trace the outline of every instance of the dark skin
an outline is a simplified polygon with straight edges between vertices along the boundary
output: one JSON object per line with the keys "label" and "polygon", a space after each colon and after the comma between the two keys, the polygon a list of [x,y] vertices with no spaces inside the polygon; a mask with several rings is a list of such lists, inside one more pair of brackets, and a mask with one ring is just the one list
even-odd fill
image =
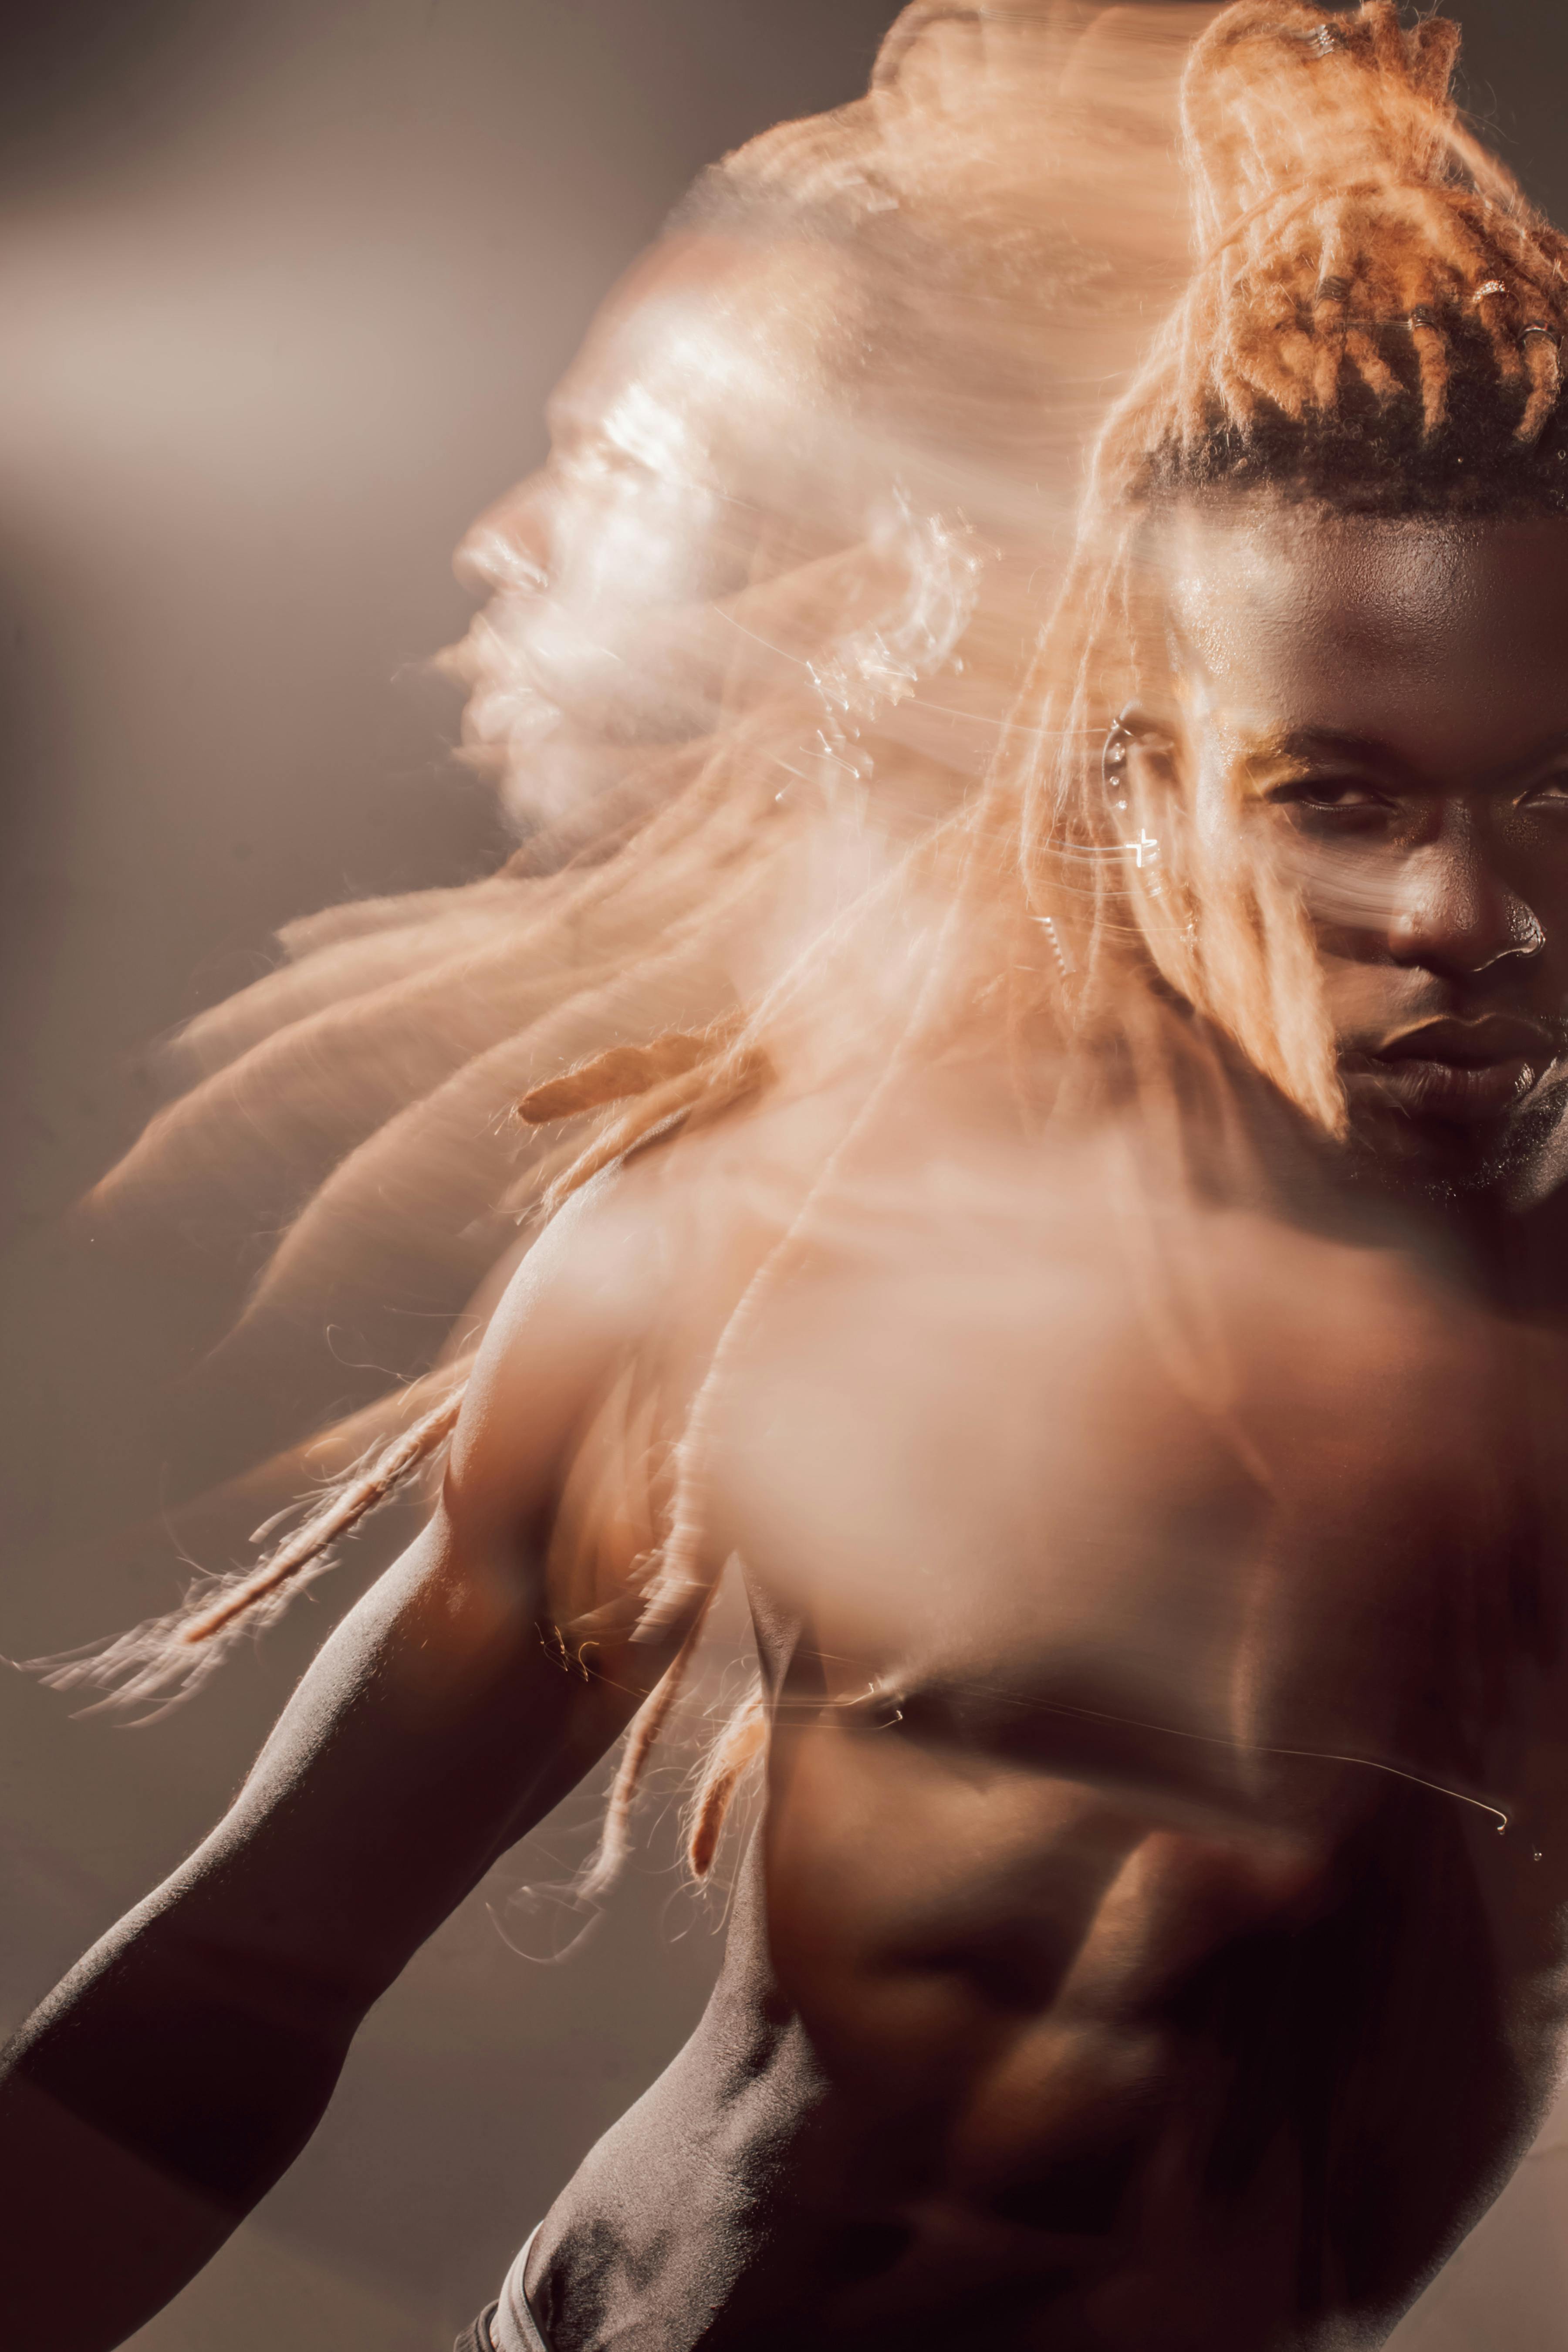
{"label": "dark skin", "polygon": [[[703,1517],[715,1555],[742,1554],[775,1714],[767,1798],[714,2003],[692,2043],[563,2192],[535,2244],[527,2285],[557,2352],[616,2344],[1209,2352],[1378,2340],[1495,2190],[1527,2140],[1552,2072],[1568,1899],[1568,1665],[1562,1654],[1556,1099],[1568,1030],[1568,525],[1317,525],[1263,508],[1194,525],[1176,572],[1194,823],[1217,822],[1240,761],[1255,823],[1313,861],[1329,997],[1345,1055],[1358,1140],[1343,1225],[1154,1200],[1205,1314],[1197,1375],[1141,1271],[1121,1133],[1034,1138],[984,1064],[895,1087],[858,1141],[830,1213],[732,1360],[711,1432]],[[11,2221],[0,2263],[4,2340],[104,2352],[173,2294],[289,2162],[321,2113],[358,2019],[440,1918],[608,1745],[669,1651],[607,1634],[589,1679],[564,1673],[538,1630],[615,1596],[658,1516],[648,1484],[733,1301],[771,1245],[840,1115],[834,1105],[778,1102],[630,1163],[551,1229],[496,1320],[435,1524],[331,1638],[213,1838],[69,1977],[21,2038],[0,2116]],[[1155,729],[1136,724],[1126,783],[1133,828],[1172,836],[1173,772]],[[1367,1242],[1368,1183],[1399,1207],[1398,1240]]]}
{"label": "dark skin", "polygon": [[[1568,892],[1568,744],[1560,676],[1568,612],[1560,520],[1534,520],[1478,524],[1328,520],[1268,506],[1183,516],[1171,531],[1175,624],[1187,651],[1180,725],[1190,739],[1193,815],[1199,825],[1235,822],[1226,778],[1239,779],[1247,815],[1303,874],[1317,915],[1328,999],[1358,1139],[1387,1179],[1406,1171],[1414,1185],[1495,1190],[1516,1207],[1544,1199],[1560,1181],[1568,1002],[1568,946],[1550,915]],[[1167,812],[1158,761],[1134,761],[1141,809],[1157,824]]]}

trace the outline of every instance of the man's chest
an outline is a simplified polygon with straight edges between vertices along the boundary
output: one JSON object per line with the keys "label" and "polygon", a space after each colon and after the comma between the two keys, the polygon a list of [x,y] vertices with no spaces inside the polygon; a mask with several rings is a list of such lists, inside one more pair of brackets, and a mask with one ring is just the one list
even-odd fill
{"label": "man's chest", "polygon": [[710,1439],[713,1540],[738,1553],[838,1694],[943,1673],[1037,1709],[1042,1753],[1057,1737],[1048,1719],[1073,1706],[1241,1748],[1318,1745],[1479,1781],[1557,1677],[1560,1652],[1554,1529],[1563,1523],[1557,1401],[1501,1328],[1474,1328],[1353,1254],[1209,1228],[1185,1267],[1142,1267],[1119,1239],[1058,1223],[1044,1241],[1007,1227],[952,1239],[898,1232],[808,1263],[779,1291],[727,1370]]}

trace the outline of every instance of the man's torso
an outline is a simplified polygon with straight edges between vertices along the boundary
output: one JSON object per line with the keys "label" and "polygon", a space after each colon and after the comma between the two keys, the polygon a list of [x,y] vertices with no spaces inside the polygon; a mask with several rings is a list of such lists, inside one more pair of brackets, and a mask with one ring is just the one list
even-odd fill
{"label": "man's torso", "polygon": [[1568,1856],[1551,1472],[1554,1353],[1394,1251],[1259,1215],[1151,1198],[1117,1135],[1046,1148],[994,1121],[899,1119],[864,1139],[763,1281],[725,1356],[700,1480],[709,1544],[743,1563],[773,1710],[766,1801],[714,2005],[688,2051],[592,2156],[540,2233],[529,2287],[557,2352],[606,2345],[1103,2346],[1125,2352],[1335,2340],[1333,2314],[1393,2312],[1417,2289],[1519,2145],[1545,2078]]}

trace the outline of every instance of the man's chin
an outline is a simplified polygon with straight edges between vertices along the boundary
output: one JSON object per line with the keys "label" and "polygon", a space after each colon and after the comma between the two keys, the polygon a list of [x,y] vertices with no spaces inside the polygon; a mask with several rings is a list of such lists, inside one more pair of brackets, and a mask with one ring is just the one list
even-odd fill
{"label": "man's chin", "polygon": [[1352,1077],[1346,1086],[1350,1107],[1349,1141],[1357,1173],[1396,1190],[1412,1192],[1436,1199],[1469,1197],[1495,1191],[1509,1197],[1537,1196],[1561,1180],[1568,1166],[1556,1167],[1563,1147],[1553,1148],[1567,1108],[1563,1084],[1540,1088],[1501,1118],[1461,1122],[1415,1115],[1389,1103],[1374,1086],[1363,1087]]}

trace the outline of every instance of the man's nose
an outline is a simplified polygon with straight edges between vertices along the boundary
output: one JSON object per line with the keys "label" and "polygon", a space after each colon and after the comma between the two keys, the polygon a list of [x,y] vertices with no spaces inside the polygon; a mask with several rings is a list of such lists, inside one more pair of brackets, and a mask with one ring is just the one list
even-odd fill
{"label": "man's nose", "polygon": [[1545,944],[1542,926],[1530,907],[1493,867],[1481,845],[1468,834],[1436,840],[1410,855],[1396,896],[1388,938],[1394,961],[1457,977],[1475,977],[1506,959],[1532,956]]}
{"label": "man's nose", "polygon": [[461,585],[479,595],[512,593],[538,593],[546,586],[552,555],[551,520],[554,488],[547,467],[526,478],[470,524],[453,558],[453,569]]}

